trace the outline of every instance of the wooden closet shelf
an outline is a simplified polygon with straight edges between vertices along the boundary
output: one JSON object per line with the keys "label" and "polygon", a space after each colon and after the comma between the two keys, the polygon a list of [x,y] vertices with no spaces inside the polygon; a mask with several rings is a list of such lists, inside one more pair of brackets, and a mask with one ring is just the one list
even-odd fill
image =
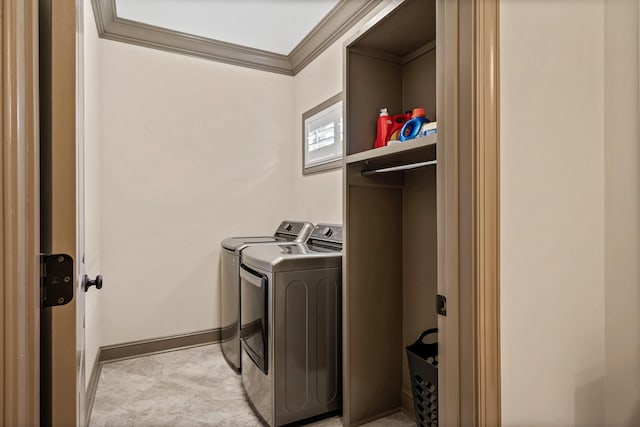
{"label": "wooden closet shelf", "polygon": [[434,157],[426,160],[435,160],[435,147],[437,140],[437,133],[423,137],[414,139],[404,142],[394,144],[349,155],[345,156],[345,163],[348,164],[371,160],[382,162],[399,156],[405,154],[414,153],[426,150],[433,151],[433,155],[428,157]]}

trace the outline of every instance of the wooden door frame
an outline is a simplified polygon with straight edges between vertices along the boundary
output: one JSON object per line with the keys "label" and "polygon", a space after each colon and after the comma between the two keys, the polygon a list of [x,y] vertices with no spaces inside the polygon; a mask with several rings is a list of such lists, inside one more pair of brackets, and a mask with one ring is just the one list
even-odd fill
{"label": "wooden door frame", "polygon": [[38,79],[38,9],[36,0],[3,0],[0,9],[0,82],[0,108],[2,139],[0,155],[0,230],[2,245],[0,252],[0,275],[2,286],[0,293],[0,341],[4,350],[0,354],[0,425],[39,425],[39,310],[40,306],[39,217],[39,152]]}
{"label": "wooden door frame", "polygon": [[439,392],[441,425],[497,426],[501,424],[500,354],[499,231],[499,0],[438,0],[438,115],[440,139],[446,142],[437,146],[438,166],[438,291],[447,297],[447,316],[438,318],[443,343],[440,350],[440,384],[444,385]]}
{"label": "wooden door frame", "polygon": [[53,426],[84,425],[84,384],[79,384],[78,363],[82,363],[83,356],[77,346],[77,325],[84,320],[78,318],[78,294],[82,292],[78,277],[79,258],[77,236],[77,215],[79,195],[77,186],[78,160],[77,117],[77,33],[79,0],[41,0],[41,19],[50,19],[50,36],[46,41],[49,45],[39,47],[48,50],[48,67],[50,71],[50,86],[48,91],[41,90],[41,114],[49,114],[50,120],[49,138],[51,146],[51,253],[68,253],[74,260],[74,297],[68,304],[51,308],[51,351],[52,355],[51,372],[51,417]]}
{"label": "wooden door frame", "polygon": [[[0,128],[2,135],[0,154],[0,230],[2,245],[0,252],[0,341],[3,350],[0,356],[0,425],[40,425],[40,160],[39,5],[37,0],[4,0],[0,6]],[[76,28],[76,4],[74,0],[54,1],[51,13],[56,24],[51,39],[52,73],[55,77],[51,99],[52,124],[52,190],[56,196],[52,208],[52,252],[69,254],[76,259],[76,96],[76,48]],[[78,416],[76,381],[76,320],[75,299],[68,304],[53,310],[53,332],[65,337],[54,341],[53,380],[56,390],[52,404],[54,425],[76,425],[83,418]]]}

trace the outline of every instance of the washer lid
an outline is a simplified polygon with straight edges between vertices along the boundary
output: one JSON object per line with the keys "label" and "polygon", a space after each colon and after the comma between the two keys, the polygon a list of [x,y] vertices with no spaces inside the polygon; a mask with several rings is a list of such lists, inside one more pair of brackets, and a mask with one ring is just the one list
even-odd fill
{"label": "washer lid", "polygon": [[299,243],[281,243],[283,244],[251,246],[242,251],[242,262],[250,267],[268,272],[290,271],[329,268],[340,268],[342,265],[342,253],[338,251],[314,247]]}
{"label": "washer lid", "polygon": [[271,243],[280,242],[285,239],[271,236],[256,236],[252,237],[248,236],[246,237],[232,237],[224,239],[221,243],[221,246],[227,250],[236,251],[240,250],[250,244]]}
{"label": "washer lid", "polygon": [[284,220],[276,230],[273,236],[257,236],[235,237],[230,237],[225,239],[221,242],[221,246],[226,249],[232,251],[239,251],[251,244],[270,243],[288,241],[305,242],[315,227],[310,222],[296,221],[288,221]]}

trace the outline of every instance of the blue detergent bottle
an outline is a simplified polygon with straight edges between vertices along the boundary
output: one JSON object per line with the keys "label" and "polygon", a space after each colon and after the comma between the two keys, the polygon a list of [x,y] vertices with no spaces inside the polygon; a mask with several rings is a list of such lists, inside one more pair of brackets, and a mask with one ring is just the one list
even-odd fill
{"label": "blue detergent bottle", "polygon": [[428,123],[430,122],[425,116],[425,112],[423,108],[414,108],[412,118],[405,123],[400,132],[399,139],[401,141],[406,141],[415,138],[419,133],[424,123]]}

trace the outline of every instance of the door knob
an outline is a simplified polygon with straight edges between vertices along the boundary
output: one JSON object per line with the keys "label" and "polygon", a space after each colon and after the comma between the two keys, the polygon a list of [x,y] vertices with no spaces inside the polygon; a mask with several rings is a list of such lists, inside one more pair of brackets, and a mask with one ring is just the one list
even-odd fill
{"label": "door knob", "polygon": [[98,290],[102,288],[103,282],[103,278],[101,275],[97,275],[95,279],[91,280],[86,274],[84,277],[84,290],[86,293],[91,286],[95,286]]}

